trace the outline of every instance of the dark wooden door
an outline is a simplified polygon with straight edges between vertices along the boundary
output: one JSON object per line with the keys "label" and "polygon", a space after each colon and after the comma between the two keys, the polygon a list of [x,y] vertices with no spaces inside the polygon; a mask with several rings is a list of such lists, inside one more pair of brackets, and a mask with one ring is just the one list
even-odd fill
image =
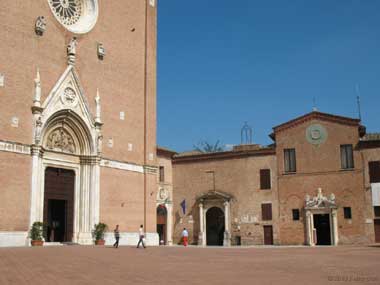
{"label": "dark wooden door", "polygon": [[47,226],[47,230],[45,234],[45,240],[53,242],[72,242],[74,218],[74,196],[75,174],[73,171],[48,167],[45,171],[45,181],[44,204],[44,222]]}
{"label": "dark wooden door", "polygon": [[380,219],[376,219],[374,220],[375,234],[375,241],[376,243],[380,243]]}
{"label": "dark wooden door", "polygon": [[313,217],[314,224],[314,228],[316,229],[317,240],[316,244],[319,245],[331,245],[331,240],[330,221],[329,214],[314,214]]}
{"label": "dark wooden door", "polygon": [[267,245],[273,245],[273,227],[269,225],[265,225],[267,226],[264,226],[264,244]]}

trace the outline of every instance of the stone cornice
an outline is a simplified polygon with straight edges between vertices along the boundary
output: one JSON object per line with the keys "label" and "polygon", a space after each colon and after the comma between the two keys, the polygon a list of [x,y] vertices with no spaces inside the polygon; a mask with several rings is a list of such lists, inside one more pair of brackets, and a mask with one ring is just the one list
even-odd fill
{"label": "stone cornice", "polygon": [[173,164],[182,163],[193,162],[197,162],[213,160],[219,160],[239,158],[245,158],[253,156],[275,156],[276,152],[275,148],[270,147],[267,147],[256,150],[233,151],[220,152],[210,153],[204,153],[196,154],[181,156],[173,156]]}
{"label": "stone cornice", "polygon": [[326,113],[318,112],[319,111],[314,111],[299,117],[274,127],[273,128],[274,133],[277,133],[287,129],[292,128],[311,120],[316,120],[327,121],[345,125],[356,126],[360,126],[360,121],[361,120],[352,118],[334,115]]}
{"label": "stone cornice", "polygon": [[31,153],[31,146],[29,145],[13,142],[6,141],[0,140],[0,151],[17,153],[22,154],[30,155]]}

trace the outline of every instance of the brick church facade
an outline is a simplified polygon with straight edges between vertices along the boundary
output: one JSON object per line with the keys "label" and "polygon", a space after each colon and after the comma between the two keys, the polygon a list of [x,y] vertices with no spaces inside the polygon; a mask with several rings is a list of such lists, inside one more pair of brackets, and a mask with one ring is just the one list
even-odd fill
{"label": "brick church facade", "polygon": [[[148,244],[159,244],[156,229],[157,160],[156,153],[156,4],[154,0],[109,1],[87,0],[39,0],[29,1],[1,0],[0,5],[0,49],[2,56],[0,71],[0,181],[0,245],[28,245],[27,232],[33,222],[40,221],[48,224],[48,233],[44,240],[52,242],[73,242],[81,244],[93,244],[91,231],[95,223],[104,222],[113,230],[116,224],[120,225],[121,243],[135,244],[138,238],[138,229],[141,223],[145,226]],[[113,235],[109,232],[106,236],[107,244],[113,241]]]}

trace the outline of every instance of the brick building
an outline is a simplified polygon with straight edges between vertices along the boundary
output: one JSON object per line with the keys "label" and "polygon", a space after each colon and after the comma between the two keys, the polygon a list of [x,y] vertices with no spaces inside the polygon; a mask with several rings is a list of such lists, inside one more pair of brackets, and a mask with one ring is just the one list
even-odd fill
{"label": "brick building", "polygon": [[[0,184],[0,245],[24,245],[28,242],[27,231],[34,221],[43,221],[50,226],[45,240],[53,242],[76,242],[82,244],[92,243],[91,230],[94,224],[100,221],[109,225],[111,230],[119,223],[121,231],[121,243],[134,243],[137,239],[137,233],[140,223],[145,225],[148,243],[157,244],[156,221],[157,166],[156,151],[156,4],[154,0],[107,1],[89,0],[1,0],[0,5],[0,49],[2,56],[0,68]],[[111,242],[112,234],[106,234],[107,242]]]}
{"label": "brick building", "polygon": [[173,156],[173,211],[174,219],[173,242],[177,244],[180,240],[180,233],[183,227],[188,228],[191,236],[190,241],[195,244],[210,245],[258,244],[325,245],[371,243],[380,240],[379,222],[380,214],[380,136],[365,134],[365,129],[358,120],[314,111],[305,115],[275,127],[271,136],[275,143],[271,146],[247,145],[236,146],[232,151],[212,153],[203,153],[195,152],[178,154]]}

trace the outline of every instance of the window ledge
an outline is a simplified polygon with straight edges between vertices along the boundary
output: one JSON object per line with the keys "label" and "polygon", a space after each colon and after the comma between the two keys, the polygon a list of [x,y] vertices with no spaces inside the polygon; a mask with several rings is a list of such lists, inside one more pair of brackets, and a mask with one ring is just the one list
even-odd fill
{"label": "window ledge", "polygon": [[297,174],[297,172],[283,172],[283,175],[292,175]]}
{"label": "window ledge", "polygon": [[348,171],[355,171],[355,168],[346,168],[344,169],[342,168],[339,170],[343,172]]}

